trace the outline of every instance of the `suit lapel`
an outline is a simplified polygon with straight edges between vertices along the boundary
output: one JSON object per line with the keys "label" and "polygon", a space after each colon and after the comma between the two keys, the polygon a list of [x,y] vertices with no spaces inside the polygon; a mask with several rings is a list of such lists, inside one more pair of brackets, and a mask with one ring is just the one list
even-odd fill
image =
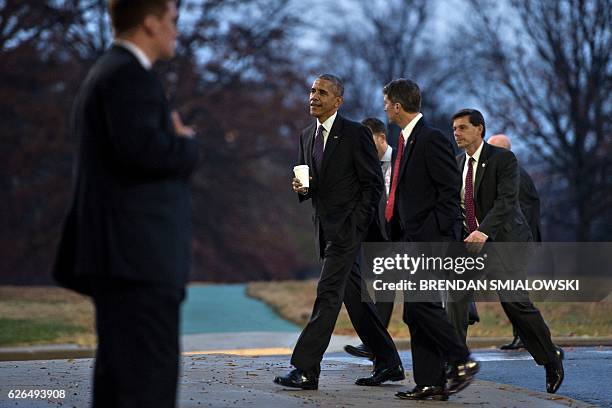
{"label": "suit lapel", "polygon": [[305,150],[304,154],[306,163],[310,169],[314,169],[313,165],[312,152],[313,146],[316,127],[316,122],[305,130],[305,134],[307,135]]}
{"label": "suit lapel", "polygon": [[338,114],[335,119],[332,128],[329,133],[324,149],[323,160],[321,167],[321,173],[320,178],[323,178],[324,173],[327,166],[334,151],[341,139],[342,135],[341,131],[343,124],[344,119]]}
{"label": "suit lapel", "polygon": [[458,168],[461,173],[463,173],[463,169],[465,164],[466,156],[466,154],[464,153],[457,156],[456,157]]}
{"label": "suit lapel", "polygon": [[474,186],[474,198],[476,198],[479,190],[479,187],[482,181],[482,179],[487,167],[487,162],[489,155],[489,145],[483,140],[483,146],[476,171]]}
{"label": "suit lapel", "polygon": [[410,136],[409,137],[403,152],[402,154],[402,158],[398,175],[398,183],[402,175],[406,166],[407,162],[409,161],[410,155],[413,150],[414,143],[417,143],[418,136],[422,128],[424,119],[421,117],[414,127]]}

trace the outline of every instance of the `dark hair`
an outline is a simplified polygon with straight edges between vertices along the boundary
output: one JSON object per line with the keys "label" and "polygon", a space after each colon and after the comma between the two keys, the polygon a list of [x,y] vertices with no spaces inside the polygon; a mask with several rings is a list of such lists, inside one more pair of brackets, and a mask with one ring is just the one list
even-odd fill
{"label": "dark hair", "polygon": [[373,134],[380,134],[378,133],[386,134],[386,127],[382,121],[377,118],[373,117],[369,117],[369,118],[364,119],[361,123],[372,131]]}
{"label": "dark hair", "polygon": [[467,109],[462,109],[455,113],[452,117],[451,122],[458,118],[467,116],[470,123],[474,126],[482,125],[482,132],[481,136],[484,140],[486,130],[485,121],[483,116],[481,112],[475,109],[465,108]]}
{"label": "dark hair", "polygon": [[421,107],[421,94],[418,85],[413,81],[404,78],[400,78],[392,81],[383,87],[383,94],[393,103],[399,103],[406,112],[416,113],[420,111]]}
{"label": "dark hair", "polygon": [[147,15],[152,14],[160,17],[164,15],[168,8],[168,3],[173,0],[109,0],[109,12],[112,25],[116,35],[123,33],[136,27],[143,22]]}
{"label": "dark hair", "polygon": [[334,75],[330,74],[322,74],[317,77],[317,78],[331,82],[333,86],[335,94],[338,96],[343,96],[344,90],[344,86],[342,80],[338,77]]}

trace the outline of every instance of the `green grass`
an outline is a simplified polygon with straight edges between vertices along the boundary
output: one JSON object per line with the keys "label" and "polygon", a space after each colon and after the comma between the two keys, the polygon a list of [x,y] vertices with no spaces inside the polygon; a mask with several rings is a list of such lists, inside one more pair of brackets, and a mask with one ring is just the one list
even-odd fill
{"label": "green grass", "polygon": [[85,332],[85,328],[73,324],[51,320],[49,321],[41,321],[26,319],[18,319],[0,318],[0,346],[8,346],[28,344],[36,344],[52,342],[63,337]]}
{"label": "green grass", "polygon": [[[540,310],[550,329],[553,336],[612,336],[612,302],[539,302],[535,304]],[[256,282],[249,283],[247,287],[247,293],[251,296],[265,302],[282,317],[303,327],[309,318],[316,295],[316,280],[300,281]],[[481,322],[469,328],[468,336],[475,337],[512,337],[512,328],[499,302],[480,302],[477,306]],[[393,337],[400,338],[405,338],[409,337],[408,329],[402,320],[403,305],[398,303],[394,307],[393,313],[388,330]],[[346,311],[343,305],[333,333],[345,335],[354,335],[355,333]]]}
{"label": "green grass", "polygon": [[39,344],[71,343],[89,347],[95,346],[96,340],[94,326],[94,308],[90,299],[67,290],[55,287],[46,287],[0,286],[0,346],[21,346]]}

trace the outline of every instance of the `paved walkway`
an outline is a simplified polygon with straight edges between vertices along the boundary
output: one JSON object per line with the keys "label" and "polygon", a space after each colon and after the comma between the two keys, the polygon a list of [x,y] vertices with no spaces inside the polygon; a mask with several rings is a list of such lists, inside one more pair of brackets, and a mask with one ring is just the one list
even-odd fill
{"label": "paved walkway", "polygon": [[[293,347],[299,336],[299,332],[243,332],[241,333],[217,333],[191,334],[181,336],[182,349],[185,353],[196,354],[210,354],[215,353],[245,355],[275,355],[290,354]],[[81,358],[94,357],[96,351],[92,348],[84,348],[69,344],[20,347],[0,347],[0,361],[33,360],[38,360],[62,358]],[[575,346],[579,347],[594,346],[612,346],[612,337],[599,337],[585,336],[583,337],[558,337],[553,339],[555,343],[561,346]],[[512,338],[496,337],[489,338],[468,338],[468,345],[472,348],[481,348],[496,347],[502,344],[509,342]],[[359,344],[360,340],[354,336],[333,336],[330,345],[327,350],[328,353],[342,351],[345,344]],[[410,350],[410,339],[394,339],[398,350]]]}
{"label": "paved walkway", "polygon": [[[354,407],[377,406],[392,407],[421,406],[419,402],[404,401],[394,398],[395,392],[413,387],[410,373],[405,381],[379,387],[358,387],[353,384],[354,379],[369,374],[370,365],[364,360],[349,358],[343,353],[337,353],[346,344],[358,344],[358,338],[346,336],[334,336],[323,363],[319,391],[305,391],[285,389],[272,383],[273,376],[286,373],[290,369],[288,356],[297,338],[298,333],[282,332],[251,332],[192,335],[182,336],[183,354],[179,407],[276,407],[331,406]],[[93,360],[89,358],[67,359],[66,356],[85,357],[93,355],[93,351],[60,345],[56,346],[0,349],[0,360],[16,360],[23,356],[35,358],[29,361],[0,361],[0,407],[87,407],[90,397]],[[471,387],[444,403],[429,401],[428,406],[460,406],[473,405],[495,407],[587,407],[592,405],[565,397],[552,395],[523,388],[486,381],[478,380]],[[8,400],[8,391],[15,390],[66,390],[66,397],[62,399],[36,400],[32,399]],[[405,349],[407,344],[400,340],[397,347]],[[586,338],[585,345],[595,340]],[[599,342],[610,343],[610,338]]]}
{"label": "paved walkway", "polygon": [[[398,400],[394,396],[395,392],[409,388],[413,385],[410,376],[405,381],[379,387],[359,387],[353,384],[355,378],[368,375],[370,367],[345,361],[327,359],[323,362],[319,391],[304,391],[281,388],[271,382],[275,375],[284,373],[290,368],[287,356],[247,357],[246,356],[212,355],[187,355],[183,357],[180,385],[179,408],[204,407],[293,407],[316,406],[360,407],[373,406],[396,407],[421,406],[422,402]],[[6,362],[0,363],[0,407],[87,407],[91,391],[92,359]],[[427,402],[428,406],[461,407],[470,406],[509,407],[588,407],[592,405],[560,396],[554,396],[521,388],[484,381],[475,381],[473,385],[447,402]],[[8,400],[7,395],[10,389],[33,390],[50,389],[65,390],[67,396],[62,399],[37,400],[33,399]]]}

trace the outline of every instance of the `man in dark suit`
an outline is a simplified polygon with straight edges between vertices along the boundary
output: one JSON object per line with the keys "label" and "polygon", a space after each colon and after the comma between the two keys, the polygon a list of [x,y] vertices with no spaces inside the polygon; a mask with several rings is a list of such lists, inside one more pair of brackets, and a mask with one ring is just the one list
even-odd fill
{"label": "man in dark suit", "polygon": [[[385,210],[390,187],[390,182],[392,166],[393,148],[387,143],[386,128],[383,122],[379,118],[369,117],[360,122],[367,127],[372,133],[373,140],[377,151],[380,162],[385,187],[381,196],[376,214],[370,225],[365,241],[370,242],[384,242],[388,241],[387,223],[385,219]],[[386,301],[376,301],[375,305],[383,325],[388,328],[393,310],[394,302],[394,295],[392,299],[386,299]],[[362,343],[356,346],[346,345],[344,348],[346,352],[354,356],[367,358],[373,360],[374,356],[370,348]]]}
{"label": "man in dark suit", "polygon": [[325,74],[315,80],[310,91],[310,114],[318,120],[302,132],[299,141],[298,165],[309,165],[311,179],[309,188],[304,188],[296,177],[293,181],[293,188],[301,202],[310,199],[314,209],[315,242],[323,263],[321,274],[317,288],[317,296],[310,319],[299,337],[290,362],[296,368],[286,375],[276,377],[274,382],[284,386],[306,389],[317,389],[322,357],[328,346],[343,300],[353,324],[362,341],[371,348],[375,356],[375,366],[372,376],[356,380],[357,385],[378,385],[386,381],[398,381],[404,379],[405,375],[395,345],[380,320],[373,304],[361,290],[363,285],[359,262],[361,246],[376,210],[383,188],[383,178],[371,134],[364,125],[344,119],[337,111],[343,101],[343,86],[341,81],[333,75]]}
{"label": "man in dark suit", "polygon": [[[490,145],[484,141],[485,123],[481,113],[473,109],[463,109],[453,116],[453,130],[458,146],[466,152],[457,157],[457,164],[463,175],[461,185],[462,204],[464,216],[464,239],[470,252],[480,252],[487,242],[526,242],[533,241],[531,231],[520,208],[518,197],[519,175],[517,159],[511,151]],[[536,362],[546,368],[547,391],[554,394],[561,384],[564,376],[562,361],[551,339],[550,332],[539,311],[530,301],[527,292],[521,293],[521,301],[504,301],[503,293],[499,292],[504,310]],[[489,244],[489,252],[493,253],[487,262],[492,264],[491,273],[502,265],[516,274],[521,274],[522,254],[506,253],[504,248],[492,248]],[[467,302],[451,302],[448,309],[457,325],[467,329]]]}
{"label": "man in dark suit", "polygon": [[[519,201],[520,207],[531,229],[532,237],[534,242],[541,242],[540,221],[540,201],[539,196],[532,179],[524,167],[519,164]],[[508,137],[502,134],[498,134],[490,137],[487,141],[490,145],[512,150],[511,143]],[[524,348],[524,344],[519,335],[515,327],[513,325],[513,339],[510,343],[499,346],[503,350],[512,350]]]}
{"label": "man in dark suit", "polygon": [[[458,240],[460,211],[459,202],[459,173],[456,167],[452,145],[447,137],[440,131],[427,125],[420,112],[421,98],[419,87],[412,81],[403,78],[392,81],[383,88],[384,108],[390,122],[398,125],[402,129],[394,162],[389,197],[385,213],[389,225],[391,240],[397,242],[449,242]],[[447,400],[449,394],[456,393],[468,386],[479,369],[478,363],[471,359],[467,346],[457,336],[440,302],[415,302],[408,298],[404,304],[403,319],[410,329],[414,379],[416,386],[413,390],[397,393],[398,397],[406,399],[428,399]],[[448,379],[445,370],[447,363],[449,368]]]}
{"label": "man in dark suit", "polygon": [[189,177],[197,162],[199,148],[192,129],[183,125],[176,113],[172,116],[160,81],[150,69],[155,60],[172,58],[175,50],[177,9],[174,0],[110,0],[109,9],[115,35],[115,44],[93,65],[79,91],[73,107],[72,130],[79,142],[73,199],[64,228],[54,269],[54,277],[62,285],[93,297],[95,306],[98,343],[94,374],[93,407],[175,407],[179,356],[179,311],[190,265],[191,220]]}
{"label": "man in dark suit", "polygon": [[394,149],[387,143],[386,134],[386,127],[382,121],[373,117],[369,117],[360,122],[371,131],[373,140],[375,145],[383,176],[384,186],[376,213],[370,226],[366,239],[367,241],[376,242],[383,242],[388,241],[388,235],[386,221],[384,217],[384,213],[389,192],[392,164],[393,153]]}

